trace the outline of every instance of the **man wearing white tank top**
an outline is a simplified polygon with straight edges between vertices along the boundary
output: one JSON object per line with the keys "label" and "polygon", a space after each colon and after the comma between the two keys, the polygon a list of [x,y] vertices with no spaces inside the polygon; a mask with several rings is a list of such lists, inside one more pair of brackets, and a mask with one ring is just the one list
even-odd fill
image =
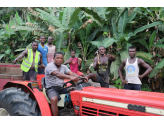
{"label": "man wearing white tank top", "polygon": [[[141,84],[142,84],[141,82],[142,78],[148,75],[152,70],[152,68],[146,63],[141,59],[140,58],[136,58],[135,55],[137,52],[135,47],[134,46],[130,46],[129,49],[128,53],[129,53],[130,58],[124,60],[119,68],[119,71],[118,72],[121,80],[124,85],[124,89],[135,90],[141,90]],[[139,65],[141,65],[145,68],[148,69],[141,75],[139,75]],[[125,68],[126,72],[126,76],[124,80],[123,78],[122,73],[122,71],[125,66],[126,70]]]}

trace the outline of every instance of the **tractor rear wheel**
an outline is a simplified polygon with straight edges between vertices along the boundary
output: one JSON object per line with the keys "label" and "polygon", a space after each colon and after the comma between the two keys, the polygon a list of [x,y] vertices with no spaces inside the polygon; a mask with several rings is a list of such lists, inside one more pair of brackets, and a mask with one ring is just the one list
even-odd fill
{"label": "tractor rear wheel", "polygon": [[26,93],[20,89],[18,89],[13,87],[11,88],[7,88],[1,91],[0,92],[0,115],[3,116],[10,116],[8,115],[13,116],[37,116],[41,115],[40,110],[39,112],[39,107],[37,106],[37,102],[32,100],[29,96],[30,94],[31,93]]}

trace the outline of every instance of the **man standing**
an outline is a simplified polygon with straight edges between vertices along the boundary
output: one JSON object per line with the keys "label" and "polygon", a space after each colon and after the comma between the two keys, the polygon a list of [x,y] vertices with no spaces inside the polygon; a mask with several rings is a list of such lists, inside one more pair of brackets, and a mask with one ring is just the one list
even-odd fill
{"label": "man standing", "polygon": [[73,81],[73,82],[77,82],[79,76],[76,74],[70,71],[68,67],[66,65],[62,65],[63,59],[63,54],[60,52],[56,52],[54,55],[54,61],[48,64],[46,68],[45,69],[45,81],[46,87],[45,85],[46,90],[46,94],[49,99],[51,102],[51,109],[53,117],[58,115],[58,111],[57,102],[61,99],[59,94],[66,93],[68,93],[67,92],[66,88],[62,88],[64,83],[64,80],[62,79],[69,79]]}
{"label": "man standing", "polygon": [[78,70],[80,69],[77,69],[81,67],[81,63],[77,57],[75,57],[75,51],[72,50],[71,53],[71,58],[68,59],[64,64],[64,65],[69,64],[70,66],[70,70],[75,73],[81,76],[82,75],[84,74]]}
{"label": "man standing", "polygon": [[[40,44],[38,46],[37,52],[38,50],[42,55],[42,60],[44,65],[47,66],[47,58],[48,48],[45,44],[45,36],[40,36]],[[40,66],[39,65],[38,74],[44,74],[44,68]]]}
{"label": "man standing", "polygon": [[48,43],[46,44],[48,48],[47,61],[48,63],[53,62],[54,55],[56,51],[56,47],[52,44],[53,39],[50,35],[48,38]]}
{"label": "man standing", "polygon": [[97,82],[100,83],[101,87],[104,87],[109,88],[110,78],[109,73],[110,75],[110,69],[111,63],[115,61],[116,59],[115,57],[110,54],[105,55],[107,54],[105,54],[106,50],[104,46],[100,46],[98,51],[99,53],[99,55],[98,56],[94,58],[94,70],[97,71],[97,74],[91,73],[88,75],[87,76],[89,80],[90,78],[93,82]]}
{"label": "man standing", "polygon": [[[135,57],[136,52],[136,48],[134,46],[130,46],[129,49],[128,53],[129,53],[130,58],[124,60],[119,68],[119,75],[121,80],[124,85],[124,89],[135,90],[141,90],[141,83],[142,85],[141,81],[143,77],[148,75],[152,70],[152,68],[146,63],[141,59]],[[139,75],[139,65],[141,65],[145,68],[148,69],[141,75]],[[125,66],[126,66],[126,76],[125,81],[122,76],[122,71]]]}
{"label": "man standing", "polygon": [[23,80],[27,80],[34,81],[36,80],[36,76],[38,71],[38,64],[40,60],[41,66],[44,68],[45,67],[42,61],[42,54],[39,54],[41,53],[37,51],[38,46],[38,42],[34,41],[32,43],[32,49],[30,49],[23,51],[21,55],[15,59],[12,63],[14,64],[22,58],[24,57],[23,61],[21,65],[21,69],[23,70]]}

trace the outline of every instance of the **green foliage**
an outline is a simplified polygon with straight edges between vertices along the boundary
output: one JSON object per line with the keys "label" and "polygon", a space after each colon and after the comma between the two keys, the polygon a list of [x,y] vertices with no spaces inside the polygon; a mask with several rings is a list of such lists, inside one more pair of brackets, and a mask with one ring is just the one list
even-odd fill
{"label": "green foliage", "polygon": [[151,91],[151,90],[148,84],[142,84],[141,89],[141,91]]}
{"label": "green foliage", "polygon": [[116,80],[111,82],[112,83],[115,85],[112,85],[119,89],[123,89],[123,85],[120,78]]}

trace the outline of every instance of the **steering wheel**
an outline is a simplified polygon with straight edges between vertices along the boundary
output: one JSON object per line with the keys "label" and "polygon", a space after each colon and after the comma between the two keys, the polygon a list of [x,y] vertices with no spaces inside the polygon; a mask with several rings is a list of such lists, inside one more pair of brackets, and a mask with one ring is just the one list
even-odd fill
{"label": "steering wheel", "polygon": [[[88,80],[85,78],[79,78],[79,81],[75,83],[71,80],[63,84],[63,88],[68,88],[75,87],[82,83],[84,83],[84,80]],[[69,83],[73,84],[72,85],[68,87],[65,86]]]}

